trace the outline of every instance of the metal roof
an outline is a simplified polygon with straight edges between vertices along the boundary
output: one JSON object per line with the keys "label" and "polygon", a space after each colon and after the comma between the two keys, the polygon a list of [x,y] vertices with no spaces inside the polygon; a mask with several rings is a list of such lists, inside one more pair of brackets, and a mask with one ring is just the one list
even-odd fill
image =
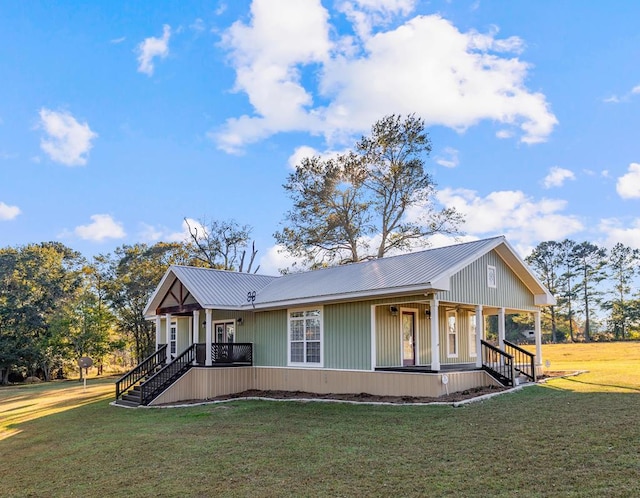
{"label": "metal roof", "polygon": [[[553,298],[542,284],[528,268],[502,236],[358,263],[299,273],[288,274],[278,277],[183,266],[170,266],[145,309],[145,315],[153,314],[173,283],[172,275],[179,279],[203,308],[236,309],[251,307],[263,309],[390,295],[448,290],[450,277],[489,251],[496,249],[502,258],[533,292],[539,304],[553,304]],[[253,302],[247,300],[248,293],[256,293]]]}
{"label": "metal roof", "polygon": [[186,266],[172,265],[168,269],[148,303],[144,312],[145,316],[153,315],[173,283],[175,277],[184,285],[203,308],[238,309],[242,304],[247,302],[247,292],[258,291],[279,277]]}
{"label": "metal roof", "polygon": [[498,237],[390,257],[301,273],[288,274],[272,282],[256,294],[255,307],[270,307],[277,303],[288,304],[294,301],[315,302],[333,299],[345,299],[367,295],[372,296],[426,290],[448,290],[448,277],[503,241],[504,237]]}

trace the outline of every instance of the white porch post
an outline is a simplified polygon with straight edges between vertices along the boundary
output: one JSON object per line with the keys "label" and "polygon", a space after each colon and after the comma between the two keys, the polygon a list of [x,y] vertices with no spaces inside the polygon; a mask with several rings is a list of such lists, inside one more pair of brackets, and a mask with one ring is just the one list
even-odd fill
{"label": "white porch post", "polygon": [[192,332],[193,338],[192,340],[195,345],[199,342],[199,333],[200,315],[200,311],[198,310],[194,310],[193,313],[193,328]]}
{"label": "white porch post", "polygon": [[430,328],[431,350],[431,370],[438,371],[440,370],[440,354],[439,331],[439,326],[438,313],[439,303],[437,299],[430,300]]}
{"label": "white porch post", "polygon": [[477,305],[475,310],[476,326],[476,367],[481,369],[482,365],[482,356],[481,341],[484,337],[484,328],[483,305]]}
{"label": "white porch post", "polygon": [[542,360],[541,337],[541,312],[539,311],[534,312],[535,326],[535,334],[536,356],[536,365],[542,365]]}
{"label": "white porch post", "polygon": [[212,346],[212,309],[205,309],[206,323],[206,355],[205,366],[212,366],[212,356],[211,352]]}
{"label": "white porch post", "polygon": [[155,348],[156,352],[159,348],[159,346],[161,339],[161,317],[160,315],[156,315],[155,322],[155,338],[156,346]]}
{"label": "white porch post", "polygon": [[168,365],[171,361],[171,346],[170,342],[171,334],[171,314],[166,314],[165,317],[165,321],[166,339],[167,347],[166,362]]}
{"label": "white porch post", "polygon": [[[194,310],[193,315],[191,320],[192,324],[192,344],[197,344],[199,340],[199,333],[200,315],[199,310]],[[197,352],[195,357],[193,364],[197,366]],[[197,345],[196,348],[197,351]]]}
{"label": "white porch post", "polygon": [[504,349],[505,332],[506,328],[505,319],[506,317],[505,308],[500,308],[498,314],[498,340],[500,349]]}

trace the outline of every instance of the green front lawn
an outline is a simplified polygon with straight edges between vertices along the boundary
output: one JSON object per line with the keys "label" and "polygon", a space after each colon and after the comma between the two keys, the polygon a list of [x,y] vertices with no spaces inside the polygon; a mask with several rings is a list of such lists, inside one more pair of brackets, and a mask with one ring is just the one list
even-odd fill
{"label": "green front lawn", "polygon": [[[557,380],[461,408],[351,405],[320,403],[238,401],[186,408],[130,410],[109,406],[113,385],[91,381],[86,392],[76,383],[60,383],[43,386],[0,389],[0,447],[3,457],[0,496],[466,496],[640,496],[640,436],[638,383],[614,387],[615,376],[606,368],[601,378],[592,367],[591,373],[569,380]],[[606,352],[589,352],[590,359],[580,364],[585,369],[602,364]],[[554,359],[555,351],[542,352],[551,359],[553,369],[561,369],[562,352]],[[629,345],[630,355],[640,351],[637,343]]]}

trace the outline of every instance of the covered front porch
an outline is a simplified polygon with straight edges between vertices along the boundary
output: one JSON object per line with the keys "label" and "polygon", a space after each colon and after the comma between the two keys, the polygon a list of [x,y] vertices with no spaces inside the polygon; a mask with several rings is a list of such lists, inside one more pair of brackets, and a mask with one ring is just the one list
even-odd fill
{"label": "covered front porch", "polygon": [[[420,300],[411,298],[404,301],[399,300],[392,303],[375,304],[371,306],[371,331],[372,353],[371,363],[374,370],[408,367],[414,371],[419,370],[437,372],[450,367],[482,368],[483,359],[482,354],[483,340],[501,350],[512,347],[515,341],[506,341],[506,315],[527,313],[533,315],[536,367],[542,367],[542,339],[540,312],[527,309],[501,308],[433,299]],[[488,338],[486,322],[492,316],[497,318],[497,332],[495,338]]]}
{"label": "covered front porch", "polygon": [[[522,375],[534,381],[542,372],[540,311],[528,309],[517,309],[447,301],[430,298],[422,300],[411,299],[406,301],[398,300],[394,303],[375,304],[371,306],[372,364],[374,371],[426,373],[440,373],[479,370],[494,370],[498,379],[504,384],[513,384],[518,376]],[[508,315],[528,313],[533,315],[536,354],[532,354],[515,343],[506,339],[506,319]],[[492,316],[497,324],[496,334],[489,338],[487,332],[487,320]]]}

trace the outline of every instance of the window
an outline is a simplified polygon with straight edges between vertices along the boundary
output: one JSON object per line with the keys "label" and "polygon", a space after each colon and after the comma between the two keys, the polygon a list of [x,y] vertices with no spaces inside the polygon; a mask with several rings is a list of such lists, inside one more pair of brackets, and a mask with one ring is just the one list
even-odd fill
{"label": "window", "polygon": [[288,333],[289,337],[289,365],[302,366],[321,366],[322,362],[321,346],[322,336],[322,309],[309,309],[307,310],[295,310],[289,312],[289,329]]}
{"label": "window", "polygon": [[447,311],[447,356],[450,358],[454,358],[458,356],[458,339],[456,317],[456,311]]}
{"label": "window", "polygon": [[494,266],[488,265],[487,268],[487,283],[488,287],[492,288],[496,288],[497,284],[496,267]]}
{"label": "window", "polygon": [[177,350],[177,345],[176,347],[177,341],[176,342],[177,329],[177,323],[175,322],[171,322],[170,329],[170,354],[175,355]]}
{"label": "window", "polygon": [[469,321],[469,334],[468,332],[469,340],[469,357],[477,357],[477,349],[476,344],[477,336],[476,317],[476,313],[469,313],[468,319]]}

